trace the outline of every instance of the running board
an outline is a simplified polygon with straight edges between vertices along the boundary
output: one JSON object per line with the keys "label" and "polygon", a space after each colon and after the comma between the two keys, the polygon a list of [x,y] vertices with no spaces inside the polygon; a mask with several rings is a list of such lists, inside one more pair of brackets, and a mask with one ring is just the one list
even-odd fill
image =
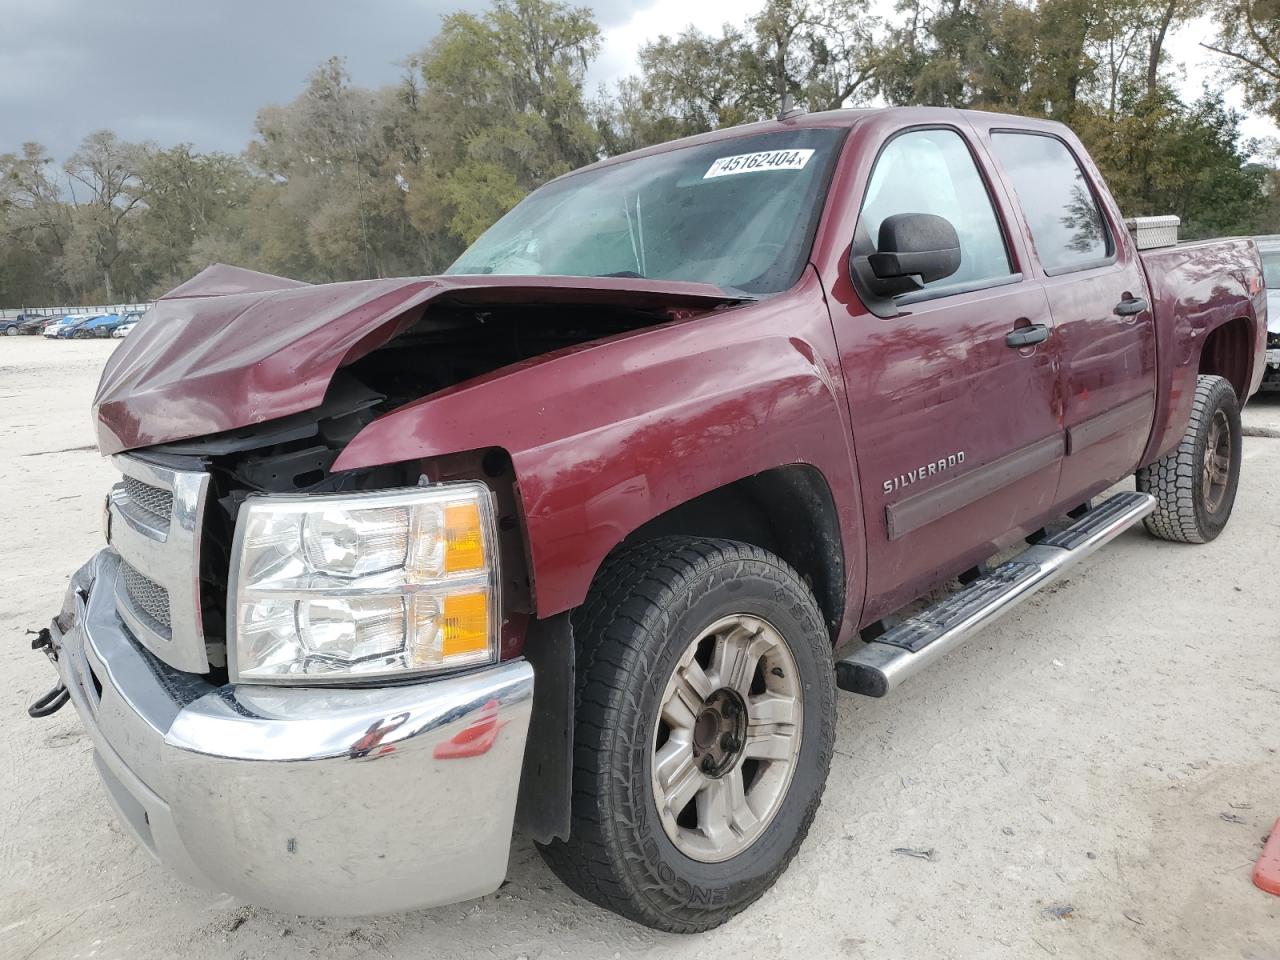
{"label": "running board", "polygon": [[1145,493],[1129,492],[1113,495],[1070,526],[1032,546],[950,596],[897,625],[836,664],[836,682],[841,689],[874,697],[883,697],[902,682],[957,647],[982,628],[1061,575],[1070,566],[1084,558],[1151,513],[1157,504],[1153,496]]}

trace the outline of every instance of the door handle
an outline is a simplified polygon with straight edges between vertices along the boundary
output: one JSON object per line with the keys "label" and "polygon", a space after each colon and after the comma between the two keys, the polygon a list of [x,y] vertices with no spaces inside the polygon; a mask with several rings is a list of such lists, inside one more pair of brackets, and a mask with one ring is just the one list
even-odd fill
{"label": "door handle", "polygon": [[1005,340],[1007,345],[1012,348],[1021,348],[1034,345],[1046,341],[1049,336],[1049,328],[1044,324],[1032,324],[1017,328],[1007,334]]}
{"label": "door handle", "polygon": [[1148,301],[1143,298],[1139,298],[1128,296],[1121,300],[1114,308],[1114,313],[1119,316],[1132,316],[1143,312],[1148,309]]}

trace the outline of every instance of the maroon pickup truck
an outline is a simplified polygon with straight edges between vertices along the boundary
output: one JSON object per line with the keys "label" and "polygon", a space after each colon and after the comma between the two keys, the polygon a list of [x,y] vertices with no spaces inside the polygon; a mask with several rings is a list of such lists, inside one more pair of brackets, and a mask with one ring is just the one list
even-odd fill
{"label": "maroon pickup truck", "polygon": [[[158,859],[194,882],[285,911],[328,914],[383,913],[483,896],[503,882],[514,828],[533,840],[554,871],[582,896],[647,926],[691,933],[723,922],[762,895],[795,856],[819,805],[836,734],[836,688],[880,697],[1139,520],[1157,538],[1202,544],[1219,535],[1232,509],[1241,461],[1240,409],[1264,374],[1265,297],[1258,251],[1248,239],[1178,245],[1141,220],[1130,231],[1079,141],[1059,124],[968,111],[893,109],[825,113],[725,130],[603,161],[539,188],[482,236],[444,276],[313,285],[217,266],[168,294],[108,361],[94,405],[99,444],[124,475],[104,504],[107,545],[75,574],[62,611],[36,642],[56,663],[61,682],[31,708],[39,716],[72,701],[94,741],[96,765],[122,824]],[[1137,490],[1099,496],[1133,474]]]}

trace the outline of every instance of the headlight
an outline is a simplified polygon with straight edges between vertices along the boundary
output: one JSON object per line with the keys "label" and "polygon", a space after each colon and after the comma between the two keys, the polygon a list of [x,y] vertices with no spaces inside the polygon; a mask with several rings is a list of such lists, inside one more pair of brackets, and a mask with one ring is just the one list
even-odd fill
{"label": "headlight", "polygon": [[355,495],[249,497],[241,507],[237,525],[228,615],[231,679],[236,682],[336,682],[446,670],[497,661],[497,557],[491,494],[483,484],[466,482]]}

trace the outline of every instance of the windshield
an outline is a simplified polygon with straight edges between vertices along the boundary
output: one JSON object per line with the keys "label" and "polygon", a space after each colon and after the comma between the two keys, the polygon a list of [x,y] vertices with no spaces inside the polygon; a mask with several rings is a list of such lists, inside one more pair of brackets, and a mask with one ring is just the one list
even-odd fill
{"label": "windshield", "polygon": [[796,283],[807,257],[843,129],[824,128],[781,131],[687,147],[571,175],[534,191],[479,238],[446,272],[452,274],[552,275],[603,277],[636,277],[702,282],[754,294],[779,292]]}
{"label": "windshield", "polygon": [[1265,284],[1268,289],[1280,289],[1280,249],[1268,249],[1260,251]]}

